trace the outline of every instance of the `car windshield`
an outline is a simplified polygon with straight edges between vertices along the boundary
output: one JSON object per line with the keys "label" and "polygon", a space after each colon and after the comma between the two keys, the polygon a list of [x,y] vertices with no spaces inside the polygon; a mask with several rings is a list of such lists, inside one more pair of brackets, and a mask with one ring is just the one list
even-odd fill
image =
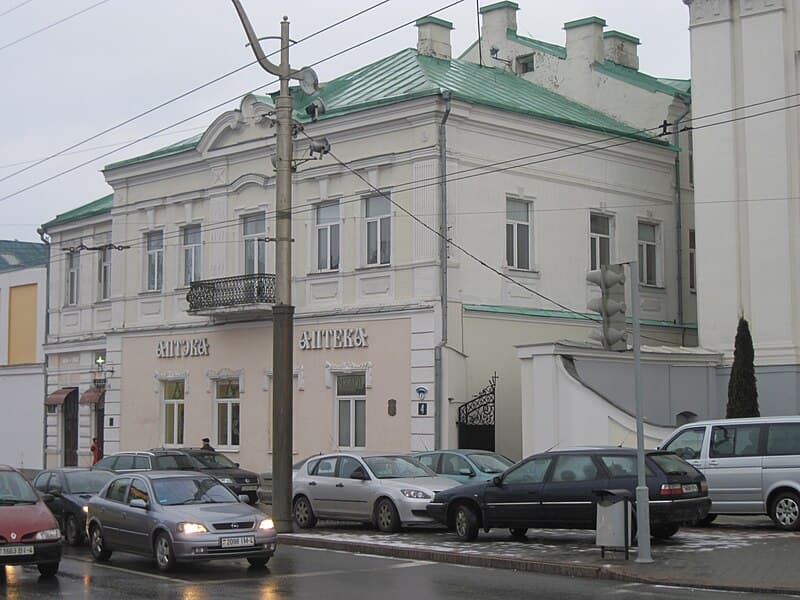
{"label": "car windshield", "polygon": [[167,506],[181,505],[238,502],[237,498],[231,493],[229,489],[212,477],[173,477],[175,478],[154,479],[152,482],[156,498],[159,504]]}
{"label": "car windshield", "polygon": [[103,486],[114,474],[107,471],[98,470],[94,471],[78,471],[66,472],[65,475],[69,492],[76,494],[96,494]]}
{"label": "car windshield", "polygon": [[690,464],[675,454],[666,453],[664,454],[651,454],[650,457],[667,475],[686,475],[695,476],[700,473]]}
{"label": "car windshield", "polygon": [[192,456],[206,468],[212,469],[229,468],[237,468],[236,464],[226,457],[225,455],[214,452],[202,452],[200,453],[193,453]]}
{"label": "car windshield", "polygon": [[373,473],[379,479],[405,478],[416,477],[432,477],[437,475],[414,458],[402,456],[374,456],[372,457],[365,457],[364,461]]}
{"label": "car windshield", "polygon": [[30,484],[24,479],[22,475],[14,471],[0,471],[0,505],[25,504],[32,504],[38,502],[38,496]]}
{"label": "car windshield", "polygon": [[468,454],[469,459],[482,471],[488,473],[501,473],[514,463],[502,455],[481,453],[477,453],[475,454]]}

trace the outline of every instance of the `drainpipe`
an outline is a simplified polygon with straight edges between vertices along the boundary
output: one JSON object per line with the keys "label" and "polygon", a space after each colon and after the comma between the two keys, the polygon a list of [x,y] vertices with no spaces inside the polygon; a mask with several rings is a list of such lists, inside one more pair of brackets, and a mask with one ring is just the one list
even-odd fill
{"label": "drainpipe", "polygon": [[[50,241],[46,238],[46,231],[41,227],[37,229],[38,235],[47,248],[46,279],[46,291],[44,325],[44,334],[43,343],[46,344],[49,336],[49,310],[50,288],[50,269],[51,247]],[[43,404],[43,415],[42,466],[43,470],[47,468],[46,455],[47,457],[47,409]],[[44,372],[44,394],[43,398],[47,398],[48,380],[47,357],[44,353],[43,348]]]}
{"label": "drainpipe", "polygon": [[[683,293],[682,242],[682,216],[681,193],[680,158],[681,152],[675,152],[675,184],[676,218],[677,256],[677,276],[678,308],[677,314],[678,322],[681,326],[681,347],[685,342],[684,311]],[[673,134],[674,142],[674,146],[679,147],[679,140],[680,122],[691,112],[690,100],[686,98],[687,107],[686,111],[675,121]]]}
{"label": "drainpipe", "polygon": [[442,323],[442,330],[440,343],[434,348],[434,368],[435,388],[434,411],[434,449],[439,449],[441,445],[441,411],[444,388],[442,362],[442,348],[447,345],[448,335],[448,302],[447,281],[448,237],[447,221],[446,144],[446,122],[449,116],[451,108],[451,94],[449,90],[442,90],[441,97],[444,102],[444,113],[439,125],[439,200],[440,204],[439,235],[440,292]]}

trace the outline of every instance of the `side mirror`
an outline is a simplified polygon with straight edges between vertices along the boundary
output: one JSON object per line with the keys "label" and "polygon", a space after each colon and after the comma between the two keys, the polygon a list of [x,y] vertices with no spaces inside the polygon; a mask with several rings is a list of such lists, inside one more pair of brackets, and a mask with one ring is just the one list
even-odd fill
{"label": "side mirror", "polygon": [[499,475],[497,475],[491,479],[494,485],[498,487],[502,487],[502,477]]}
{"label": "side mirror", "polygon": [[240,463],[236,462],[237,463],[234,463],[237,468],[240,466]]}
{"label": "side mirror", "polygon": [[148,504],[145,500],[138,498],[134,498],[128,502],[130,507],[135,508],[142,509],[146,510],[148,508]]}
{"label": "side mirror", "polygon": [[350,478],[352,479],[361,480],[363,481],[369,479],[366,473],[362,467],[358,467],[351,473]]}
{"label": "side mirror", "polygon": [[250,499],[248,495],[244,494],[239,494],[237,497],[239,502],[244,503],[249,503]]}
{"label": "side mirror", "polygon": [[469,468],[462,468],[459,470],[459,474],[465,476],[474,477],[475,473]]}

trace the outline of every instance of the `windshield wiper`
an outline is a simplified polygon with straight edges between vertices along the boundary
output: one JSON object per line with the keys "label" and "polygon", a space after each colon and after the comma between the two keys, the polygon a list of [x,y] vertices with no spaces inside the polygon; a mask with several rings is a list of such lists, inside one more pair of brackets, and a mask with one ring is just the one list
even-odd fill
{"label": "windshield wiper", "polygon": [[36,504],[37,500],[13,499],[0,499],[0,505],[7,506],[12,506],[18,504],[26,504],[24,505],[32,504]]}

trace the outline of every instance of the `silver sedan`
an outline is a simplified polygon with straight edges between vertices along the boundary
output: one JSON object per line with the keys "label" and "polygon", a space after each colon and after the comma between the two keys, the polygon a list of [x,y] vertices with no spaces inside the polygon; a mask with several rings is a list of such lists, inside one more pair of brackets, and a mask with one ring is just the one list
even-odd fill
{"label": "silver sedan", "polygon": [[293,480],[293,518],[300,528],[312,528],[319,518],[374,523],[382,532],[397,532],[401,526],[435,524],[434,520],[428,515],[426,507],[437,492],[456,486],[458,482],[440,477],[413,458],[402,454],[369,452],[341,452],[319,456],[307,461],[295,474]]}
{"label": "silver sedan", "polygon": [[154,471],[119,475],[110,480],[100,492],[89,501],[86,527],[93,557],[99,561],[108,560],[114,550],[154,557],[160,571],[171,571],[178,561],[246,558],[252,566],[264,566],[275,551],[277,537],[272,520],[246,502],[246,496],[237,497],[215,478],[199,472]]}

